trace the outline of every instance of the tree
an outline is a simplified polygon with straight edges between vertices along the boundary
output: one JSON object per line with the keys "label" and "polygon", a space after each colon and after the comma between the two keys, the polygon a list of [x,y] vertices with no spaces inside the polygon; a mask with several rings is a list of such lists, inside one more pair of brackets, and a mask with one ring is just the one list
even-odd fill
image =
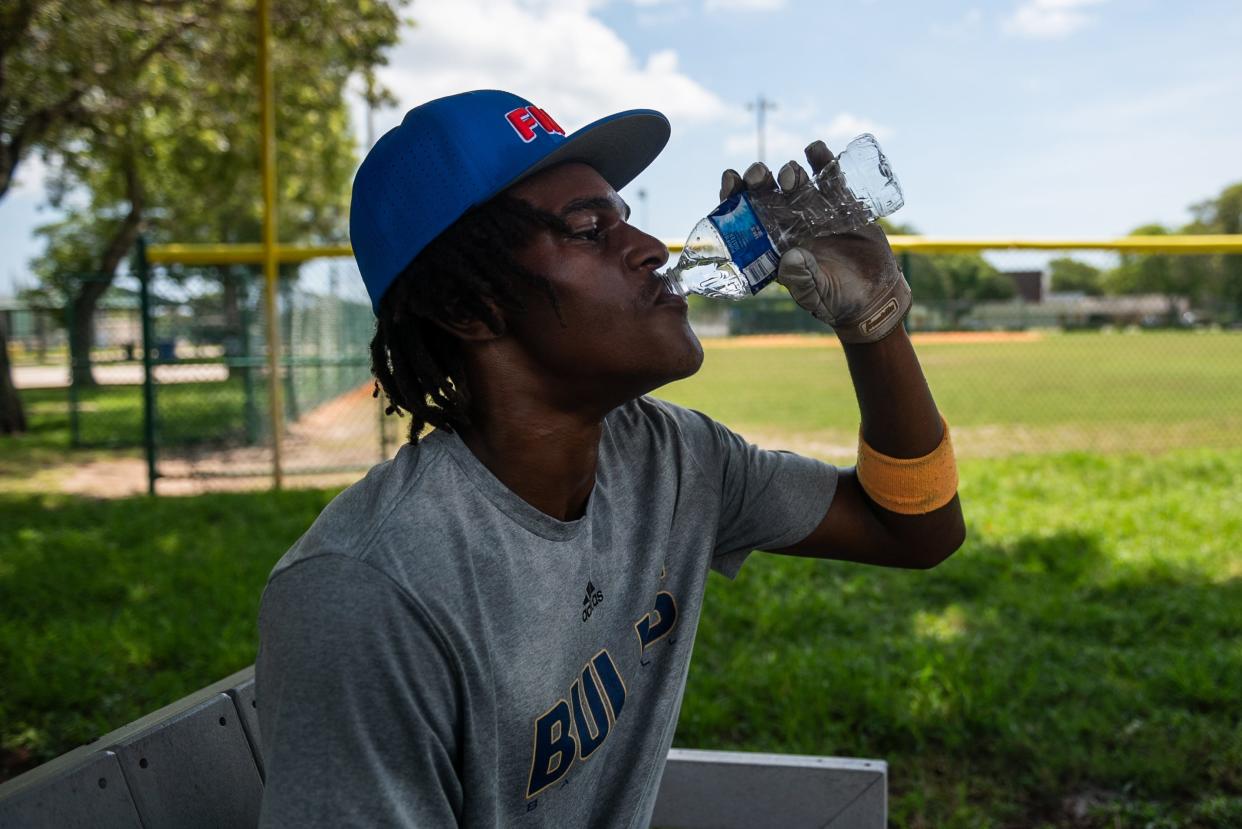
{"label": "tree", "polygon": [[[905,274],[915,298],[924,304],[939,304],[947,310],[950,324],[955,326],[960,315],[976,302],[1012,298],[1017,292],[1012,280],[1000,273],[979,254],[947,254],[925,255],[912,253],[901,258],[908,263]],[[880,223],[888,234],[918,235],[912,226],[893,223],[881,218]]]}
{"label": "tree", "polygon": [[[70,148],[62,150],[62,163],[52,180],[52,201],[63,204],[65,193],[88,194],[89,205],[40,230],[48,240],[47,252],[33,264],[48,285],[64,292],[72,306],[70,341],[76,382],[90,383],[90,340],[95,309],[144,224],[153,241],[253,242],[259,238],[261,215],[255,18],[250,0],[229,0],[196,36],[193,49],[156,56],[133,75],[133,105],[98,117]],[[283,241],[326,242],[344,239],[349,177],[356,162],[344,94],[349,78],[359,73],[368,78],[396,38],[398,1],[358,4],[340,0],[288,0],[274,6],[273,51],[278,129],[277,164],[282,189],[278,225]],[[71,285],[64,282],[65,265],[72,271],[90,271],[96,278]]]}
{"label": "tree", "polygon": [[8,0],[0,12],[0,199],[9,191],[16,169],[32,152],[55,153],[74,129],[94,123],[100,115],[126,106],[133,100],[132,75],[142,70],[152,59],[192,45],[191,32],[209,19],[224,3],[217,0]]}
{"label": "tree", "polygon": [[[1190,206],[1194,221],[1183,230],[1188,233],[1237,234],[1242,233],[1242,182],[1237,182],[1224,188],[1218,197]],[[1205,277],[1206,293],[1232,307],[1234,319],[1242,319],[1242,254],[1224,254],[1205,258],[1201,265],[1207,273]]]}
{"label": "tree", "polygon": [[1101,269],[1069,257],[1061,257],[1052,260],[1048,263],[1051,291],[1056,292],[1080,292],[1088,296],[1100,296],[1103,292]]}
{"label": "tree", "polygon": [[[1120,256],[1120,265],[1103,275],[1103,283],[1109,294],[1159,294],[1169,298],[1179,297],[1198,301],[1214,294],[1210,275],[1212,263],[1209,257],[1190,255],[1145,254],[1125,253]],[[1149,224],[1133,229],[1131,236],[1154,236],[1169,235],[1171,231],[1160,224]],[[1204,232],[1188,226],[1177,232]]]}
{"label": "tree", "polygon": [[0,413],[0,434],[10,434],[24,432],[26,428],[26,420],[24,411],[20,404],[20,399],[13,384],[7,348],[7,334],[5,316],[0,313],[0,347],[0,372],[0,400],[14,400],[18,402],[16,406]]}
{"label": "tree", "polygon": [[[1196,255],[1124,254],[1118,267],[1103,274],[1103,284],[1110,293],[1129,294],[1153,293],[1187,298],[1200,305],[1210,306],[1221,302],[1220,310],[1237,318],[1242,318],[1242,255]],[[1181,234],[1242,234],[1242,181],[1225,187],[1218,196],[1190,206],[1193,220],[1176,231]],[[1174,232],[1162,225],[1150,224],[1136,228],[1131,235],[1164,235]]]}
{"label": "tree", "polygon": [[[8,193],[19,165],[34,151],[50,156],[78,138],[76,132],[105,114],[126,108],[133,99],[129,79],[158,56],[186,46],[191,33],[222,0],[16,0],[8,0],[0,9],[0,200]],[[7,338],[0,331],[0,349],[5,352],[4,378],[0,379],[0,432],[24,431],[24,414],[7,369]]]}

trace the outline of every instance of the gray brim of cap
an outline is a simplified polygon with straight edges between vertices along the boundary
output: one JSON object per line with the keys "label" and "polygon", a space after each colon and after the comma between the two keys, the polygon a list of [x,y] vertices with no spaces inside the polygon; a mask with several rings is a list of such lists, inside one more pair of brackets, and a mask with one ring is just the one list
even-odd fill
{"label": "gray brim of cap", "polygon": [[595,169],[614,189],[619,191],[641,173],[659,154],[667,143],[672,130],[667,118],[657,110],[637,109],[614,114],[598,120],[572,133],[550,153],[489,195],[488,198],[541,171],[562,163],[574,161],[586,163]]}

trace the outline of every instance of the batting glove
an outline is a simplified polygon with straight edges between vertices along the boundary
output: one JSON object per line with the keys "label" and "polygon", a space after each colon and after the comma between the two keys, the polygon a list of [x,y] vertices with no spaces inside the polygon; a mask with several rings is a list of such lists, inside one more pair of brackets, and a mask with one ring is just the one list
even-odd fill
{"label": "batting glove", "polygon": [[[816,318],[832,327],[841,341],[847,343],[876,342],[891,333],[901,322],[911,303],[910,289],[897,264],[882,228],[874,223],[855,231],[810,239],[785,251],[780,260],[776,280],[787,288],[796,301]],[[722,177],[721,201],[743,190],[755,191],[768,205],[775,201],[769,197],[776,193],[790,193],[810,185],[810,176],[798,162],[790,161],[781,168],[778,181],[763,163],[752,164],[743,177],[727,169]],[[816,174],[833,160],[833,155],[822,141],[816,141],[805,149],[807,160]]]}

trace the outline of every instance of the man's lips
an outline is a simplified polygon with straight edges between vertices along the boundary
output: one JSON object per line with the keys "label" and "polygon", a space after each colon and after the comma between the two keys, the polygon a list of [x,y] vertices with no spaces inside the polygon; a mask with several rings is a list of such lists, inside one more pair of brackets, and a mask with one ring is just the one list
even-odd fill
{"label": "man's lips", "polygon": [[667,305],[680,308],[687,308],[688,304],[685,298],[662,289],[659,295],[657,296],[653,306],[660,306]]}
{"label": "man's lips", "polygon": [[647,304],[653,306],[666,304],[684,307],[688,304],[684,298],[670,292],[667,288],[664,280],[656,275],[652,275],[652,284],[648,290]]}

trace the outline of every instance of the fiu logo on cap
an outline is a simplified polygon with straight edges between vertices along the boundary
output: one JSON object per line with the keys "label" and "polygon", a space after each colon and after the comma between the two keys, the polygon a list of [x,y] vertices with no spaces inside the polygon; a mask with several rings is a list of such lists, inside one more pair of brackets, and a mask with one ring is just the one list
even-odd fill
{"label": "fiu logo on cap", "polygon": [[544,133],[565,135],[563,128],[544,111],[538,107],[532,105],[512,110],[505,115],[508,122],[526,144],[535,139],[536,135],[535,127],[543,128]]}

